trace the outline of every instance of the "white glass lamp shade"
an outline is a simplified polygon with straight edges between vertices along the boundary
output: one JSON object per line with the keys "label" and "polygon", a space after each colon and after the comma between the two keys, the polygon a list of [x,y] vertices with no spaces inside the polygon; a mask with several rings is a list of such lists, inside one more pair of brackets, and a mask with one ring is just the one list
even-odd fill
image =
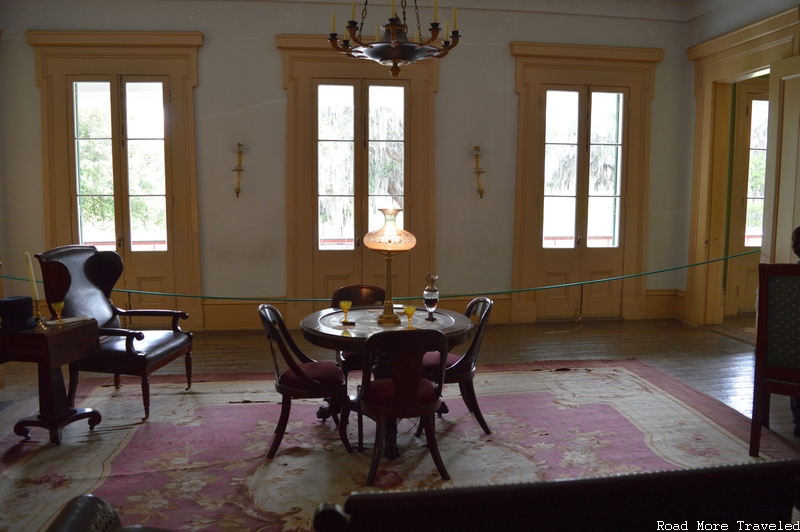
{"label": "white glass lamp shade", "polygon": [[385,254],[394,254],[412,249],[416,243],[416,239],[414,235],[409,232],[397,227],[396,222],[396,216],[403,209],[393,208],[378,209],[384,214],[384,225],[378,230],[367,233],[364,237],[364,243],[366,247],[375,251]]}

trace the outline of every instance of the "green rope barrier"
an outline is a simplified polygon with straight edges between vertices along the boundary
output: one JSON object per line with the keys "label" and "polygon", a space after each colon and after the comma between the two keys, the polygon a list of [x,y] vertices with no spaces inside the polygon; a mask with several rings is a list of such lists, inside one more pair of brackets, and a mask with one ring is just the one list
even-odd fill
{"label": "green rope barrier", "polygon": [[[754,250],[692,264],[639,273],[594,280],[546,286],[469,294],[457,294],[440,296],[440,299],[447,299],[530,292],[592,284],[616,281],[652,275],[696,267],[737,258],[760,252],[760,248]],[[117,289],[113,291],[120,293],[177,297],[212,300],[250,301],[263,302],[267,301],[276,302],[326,302],[330,299],[310,298],[264,297],[205,296],[201,295],[170,293],[121,289]],[[29,282],[28,278],[0,275],[0,279]],[[420,299],[416,296],[392,297],[396,301]],[[43,283],[38,279],[36,283]]]}

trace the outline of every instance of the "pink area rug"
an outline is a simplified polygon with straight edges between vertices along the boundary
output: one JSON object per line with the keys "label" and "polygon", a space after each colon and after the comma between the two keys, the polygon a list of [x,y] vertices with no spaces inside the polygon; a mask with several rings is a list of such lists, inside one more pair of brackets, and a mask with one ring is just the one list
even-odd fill
{"label": "pink area rug", "polygon": [[[152,410],[149,422],[140,422],[142,411],[138,383],[131,379],[119,392],[107,381],[86,381],[80,406],[98,408],[104,418],[93,432],[81,421],[64,429],[62,446],[52,447],[44,430],[33,429],[31,442],[23,442],[12,433],[1,440],[0,530],[36,530],[46,526],[64,503],[80,493],[95,493],[116,507],[125,525],[142,524],[176,530],[311,530],[314,509],[323,501],[342,503],[351,491],[362,491],[371,456],[375,424],[365,419],[366,452],[346,454],[330,419],[322,424],[315,416],[320,401],[293,402],[289,426],[278,454],[272,461],[265,458],[281,406],[269,375],[198,375],[191,391],[184,392],[181,376],[155,377],[152,386]],[[748,457],[749,418],[636,360],[552,362],[482,368],[475,381],[480,404],[493,434],[486,436],[461,402],[457,386],[448,386],[445,395],[450,412],[437,421],[437,439],[452,481],[441,480],[410,419],[399,425],[400,459],[383,461],[374,489],[419,489],[521,482],[696,467],[800,456],[798,447],[765,431],[760,459]],[[354,447],[357,439],[354,414],[348,431]]]}

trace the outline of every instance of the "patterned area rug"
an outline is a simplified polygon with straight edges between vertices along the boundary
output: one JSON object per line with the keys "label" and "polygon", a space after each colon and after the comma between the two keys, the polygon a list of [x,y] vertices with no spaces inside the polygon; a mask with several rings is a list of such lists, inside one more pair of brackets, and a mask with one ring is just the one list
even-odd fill
{"label": "patterned area rug", "polygon": [[[315,416],[320,401],[293,402],[289,426],[278,454],[272,461],[265,459],[280,409],[270,376],[221,375],[197,377],[191,391],[184,392],[181,377],[169,376],[153,379],[151,418],[141,423],[142,405],[137,382],[130,380],[119,392],[107,381],[94,380],[83,383],[81,406],[99,409],[104,421],[91,432],[83,421],[65,427],[62,446],[50,446],[46,430],[32,429],[32,441],[22,442],[13,432],[0,441],[2,456],[0,484],[0,530],[36,530],[46,526],[66,501],[79,494],[91,492],[109,501],[120,513],[124,525],[144,524],[176,530],[311,530],[314,509],[323,501],[342,503],[351,491],[362,490],[370,461],[375,424],[365,419],[365,453],[346,454],[330,419],[321,423]],[[748,455],[749,420],[732,409],[635,360],[552,362],[482,368],[476,380],[479,402],[493,433],[487,437],[464,407],[455,384],[444,390],[450,412],[437,421],[437,439],[452,481],[442,481],[421,439],[414,438],[415,423],[405,419],[399,426],[400,459],[383,461],[374,489],[444,488],[697,467],[753,461]],[[777,436],[764,432],[761,460],[800,456],[800,449]],[[355,414],[348,428],[352,444],[357,444]]]}

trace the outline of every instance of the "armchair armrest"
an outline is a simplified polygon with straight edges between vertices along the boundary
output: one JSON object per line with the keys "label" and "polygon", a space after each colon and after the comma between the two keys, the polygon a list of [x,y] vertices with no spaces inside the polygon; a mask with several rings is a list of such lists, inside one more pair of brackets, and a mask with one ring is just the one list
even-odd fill
{"label": "armchair armrest", "polygon": [[145,336],[143,332],[118,328],[100,328],[98,333],[102,336],[121,336],[126,337],[126,350],[128,354],[135,355],[136,351],[132,344],[136,340],[143,340]]}
{"label": "armchair armrest", "polygon": [[121,316],[137,317],[172,317],[172,322],[171,327],[174,332],[182,332],[177,322],[182,319],[188,319],[189,313],[184,311],[161,309],[134,309],[130,310],[120,309],[115,307],[116,309],[116,313]]}

